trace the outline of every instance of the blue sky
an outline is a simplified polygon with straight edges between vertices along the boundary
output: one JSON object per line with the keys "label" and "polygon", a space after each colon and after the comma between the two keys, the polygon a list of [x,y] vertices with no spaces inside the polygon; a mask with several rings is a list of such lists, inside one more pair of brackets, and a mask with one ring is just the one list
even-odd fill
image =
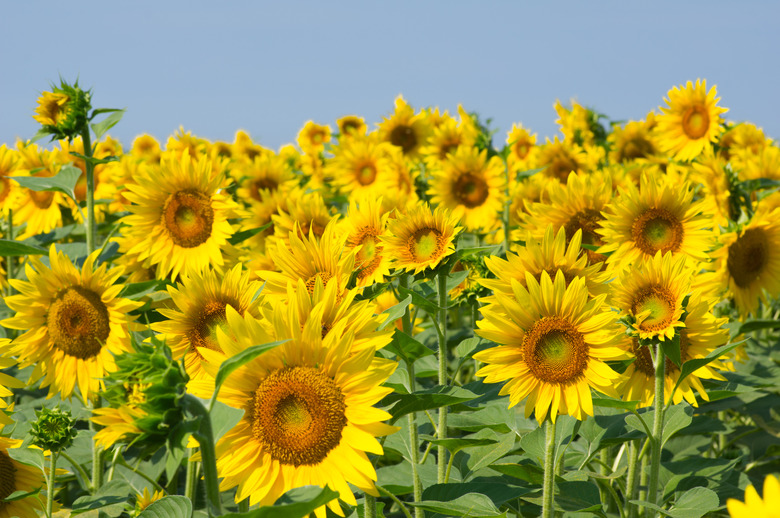
{"label": "blue sky", "polygon": [[394,98],[401,93],[415,108],[432,105],[454,112],[458,104],[492,119],[502,143],[513,122],[521,122],[543,138],[556,134],[554,101],[574,99],[616,119],[639,119],[660,106],[670,87],[700,78],[715,86],[730,120],[754,122],[771,137],[780,138],[780,71],[775,64],[780,50],[780,2],[666,1],[642,2],[532,2],[420,1],[367,2],[141,1],[11,2],[3,3],[2,30],[3,73],[0,82],[0,143],[13,144],[18,137],[29,138],[37,129],[33,116],[36,97],[60,76],[94,89],[93,106],[127,108],[125,119],[110,132],[128,148],[136,135],[147,132],[163,141],[180,127],[211,140],[232,140],[237,129],[247,130],[256,142],[275,148],[294,139],[306,120],[333,125],[341,115],[358,114],[374,125],[392,111]]}

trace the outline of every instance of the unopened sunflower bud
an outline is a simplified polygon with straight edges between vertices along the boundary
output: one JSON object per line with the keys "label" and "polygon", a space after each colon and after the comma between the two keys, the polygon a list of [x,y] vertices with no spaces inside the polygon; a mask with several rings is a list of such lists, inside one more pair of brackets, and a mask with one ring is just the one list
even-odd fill
{"label": "unopened sunflower bud", "polygon": [[42,125],[42,133],[51,135],[53,139],[74,138],[81,133],[87,127],[88,119],[88,113],[91,108],[91,92],[82,90],[77,82],[71,85],[62,80],[59,86],[52,86],[52,91],[44,92],[38,99],[38,106],[33,117],[37,121]]}
{"label": "unopened sunflower bud", "polygon": [[36,412],[37,420],[33,422],[29,433],[32,437],[32,444],[46,450],[50,450],[54,452],[59,452],[64,450],[70,446],[77,435],[77,431],[74,427],[76,419],[72,418],[69,411],[63,411],[58,408],[51,409],[44,408]]}

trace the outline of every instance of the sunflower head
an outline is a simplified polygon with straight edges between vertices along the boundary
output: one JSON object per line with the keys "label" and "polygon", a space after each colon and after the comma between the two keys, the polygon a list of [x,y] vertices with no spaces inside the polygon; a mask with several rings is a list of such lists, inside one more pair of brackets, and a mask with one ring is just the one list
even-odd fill
{"label": "sunflower head", "polygon": [[29,433],[32,438],[32,444],[46,450],[57,452],[67,449],[73,442],[78,432],[75,428],[76,420],[71,415],[69,411],[64,411],[59,408],[52,409],[44,407],[40,411],[36,410],[36,420],[32,423],[31,428]]}
{"label": "sunflower head", "polygon": [[355,136],[366,136],[367,128],[364,118],[353,115],[347,115],[337,120],[337,125],[339,129],[339,139],[349,138]]}
{"label": "sunflower head", "polygon": [[52,92],[46,91],[37,99],[38,105],[34,119],[42,125],[42,132],[52,136],[52,140],[66,138],[71,139],[82,133],[87,128],[88,118],[88,113],[91,108],[91,91],[85,91],[80,88],[77,81],[72,85],[62,80],[59,86],[52,85]]}
{"label": "sunflower head", "polygon": [[299,132],[297,140],[300,147],[306,154],[316,154],[324,150],[325,146],[331,139],[331,130],[330,126],[317,124],[310,120],[306,122],[304,126]]}

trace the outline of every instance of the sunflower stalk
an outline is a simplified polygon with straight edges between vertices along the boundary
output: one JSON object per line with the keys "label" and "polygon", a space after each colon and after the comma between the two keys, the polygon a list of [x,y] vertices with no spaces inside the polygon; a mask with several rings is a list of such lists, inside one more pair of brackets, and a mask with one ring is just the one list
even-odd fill
{"label": "sunflower stalk", "polygon": [[543,499],[542,518],[552,518],[554,511],[554,489],[555,467],[555,440],[556,426],[549,418],[545,423],[546,429],[545,453],[544,464],[543,495]]}
{"label": "sunflower stalk", "polygon": [[195,451],[193,448],[188,451],[190,452],[186,467],[185,490],[185,496],[192,501],[195,501],[195,494],[198,480],[199,462],[191,460]]}
{"label": "sunflower stalk", "polygon": [[[447,281],[448,275],[446,271],[440,271],[437,277],[438,282],[439,308],[439,327],[438,340],[439,366],[438,381],[439,385],[444,386],[448,384],[447,367],[447,358],[448,354],[447,345],[447,300],[448,296]],[[437,483],[445,483],[447,470],[447,450],[443,444],[437,445]],[[437,438],[441,441],[447,439],[447,406],[442,406],[439,410],[439,418]]]}
{"label": "sunflower stalk", "polygon": [[[14,271],[13,256],[6,256],[6,273],[8,288],[7,294],[12,296],[13,292],[13,288],[10,284],[10,281],[13,277]],[[8,225],[7,230],[7,240],[14,240],[13,213],[13,209],[8,209],[8,214],[7,221]]]}
{"label": "sunflower stalk", "polygon": [[81,133],[83,141],[84,151],[84,155],[89,158],[85,161],[87,187],[86,192],[87,213],[86,216],[86,235],[87,253],[90,254],[95,250],[95,226],[94,203],[94,166],[91,159],[93,155],[90,132],[89,126],[85,125]]}
{"label": "sunflower stalk", "polygon": [[628,463],[625,495],[624,500],[624,509],[628,510],[627,518],[636,518],[637,506],[629,502],[635,500],[638,488],[637,481],[637,472],[639,456],[639,448],[638,441],[634,440],[629,443]]}
{"label": "sunflower stalk", "polygon": [[364,518],[376,518],[377,515],[376,510],[376,499],[374,496],[366,494],[365,496],[364,511]]}
{"label": "sunflower stalk", "polygon": [[209,516],[220,516],[222,512],[216,464],[216,454],[210,417],[208,411],[198,399],[190,394],[185,394],[181,400],[182,410],[199,421],[198,429],[193,432],[192,436],[198,441],[201,452],[202,463],[206,489],[206,499],[208,503]]}
{"label": "sunflower stalk", "polygon": [[47,483],[46,518],[51,518],[53,510],[54,496],[54,487],[56,471],[56,466],[58,458],[58,452],[52,452],[51,455],[50,466],[50,470],[48,474],[46,474]]}
{"label": "sunflower stalk", "polygon": [[665,357],[661,343],[654,343],[654,354],[653,358],[655,373],[655,384],[654,403],[655,411],[653,425],[652,447],[647,500],[650,504],[658,505],[658,487],[662,448],[663,427],[665,402],[664,390],[665,370]]}

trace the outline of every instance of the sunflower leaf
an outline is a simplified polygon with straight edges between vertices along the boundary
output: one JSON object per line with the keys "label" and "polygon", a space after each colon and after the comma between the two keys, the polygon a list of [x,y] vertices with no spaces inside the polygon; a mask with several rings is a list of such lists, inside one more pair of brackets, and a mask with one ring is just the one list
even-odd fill
{"label": "sunflower leaf", "polygon": [[402,317],[405,313],[408,307],[412,300],[412,296],[407,296],[404,300],[393,306],[382,312],[382,314],[386,314],[387,316],[386,320],[380,325],[378,329],[382,330],[389,326],[389,325],[394,324],[397,319]]}
{"label": "sunflower leaf", "polygon": [[49,177],[23,176],[12,176],[7,178],[15,180],[20,186],[35,191],[53,191],[65,194],[76,201],[74,189],[77,182],[82,173],[80,169],[71,165],[64,165],[56,175]]}
{"label": "sunflower leaf", "polygon": [[412,296],[412,303],[429,314],[435,316],[441,308],[436,303],[432,302],[419,293],[399,285],[399,292],[403,297]]}
{"label": "sunflower leaf", "polygon": [[40,247],[12,240],[0,239],[0,256],[10,257],[47,254],[46,250]]}
{"label": "sunflower leaf", "polygon": [[192,511],[192,503],[189,498],[179,495],[166,496],[152,503],[138,515],[138,518],[190,518]]}
{"label": "sunflower leaf", "polygon": [[262,232],[271,227],[272,222],[268,222],[262,226],[241,231],[236,233],[227,240],[232,245],[236,245]]}
{"label": "sunflower leaf", "polygon": [[730,352],[742,343],[744,342],[744,340],[722,346],[716,349],[704,358],[698,358],[689,360],[682,364],[680,375],[672,391],[673,394],[683,381],[693,372]]}
{"label": "sunflower leaf", "polygon": [[388,344],[387,349],[394,352],[407,363],[414,362],[420,358],[434,354],[432,350],[406,333],[396,329],[394,333],[392,342]]}
{"label": "sunflower leaf", "polygon": [[396,403],[389,411],[393,417],[392,422],[409,413],[443,407],[465,402],[478,398],[478,395],[465,389],[457,387],[436,386],[429,389],[417,391],[411,394],[403,394],[393,393],[384,398],[383,404],[387,405]]}
{"label": "sunflower leaf", "polygon": [[31,491],[25,491],[21,490],[13,492],[5,498],[0,500],[0,502],[10,502],[24,499],[33,496],[37,495],[43,489],[39,487]]}
{"label": "sunflower leaf", "polygon": [[91,129],[95,134],[97,140],[99,140],[104,134],[121,120],[126,110],[124,109],[118,109],[113,111],[104,119],[98,123],[90,124]]}
{"label": "sunflower leaf", "polygon": [[409,502],[408,505],[421,508],[425,510],[449,516],[456,516],[474,518],[493,518],[506,517],[506,513],[501,513],[488,496],[478,493],[467,493],[457,498],[447,501],[442,501],[426,500],[418,502]]}
{"label": "sunflower leaf", "polygon": [[322,488],[312,486],[304,488],[297,488],[287,492],[280,498],[292,501],[289,503],[276,504],[272,506],[264,506],[248,512],[242,513],[229,513],[221,515],[224,518],[302,518],[307,517],[316,510],[339,496],[338,492],[334,491],[328,487]]}
{"label": "sunflower leaf", "polygon": [[780,320],[751,320],[741,325],[737,334],[738,335],[755,331],[765,329],[775,329],[780,328]]}
{"label": "sunflower leaf", "polygon": [[671,340],[665,340],[661,342],[662,349],[665,356],[671,360],[677,367],[680,367],[682,362],[681,358],[680,339],[680,334],[678,330]]}

